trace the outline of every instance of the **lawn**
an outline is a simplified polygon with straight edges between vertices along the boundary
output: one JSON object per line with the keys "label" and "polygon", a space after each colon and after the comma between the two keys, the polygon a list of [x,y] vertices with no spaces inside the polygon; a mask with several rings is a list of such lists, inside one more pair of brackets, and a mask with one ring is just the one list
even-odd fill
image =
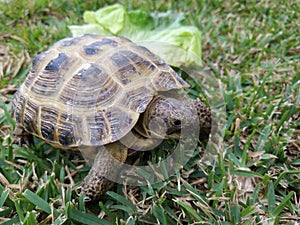
{"label": "lawn", "polygon": [[[15,92],[27,75],[34,56],[46,49],[55,41],[71,35],[67,25],[83,24],[82,14],[86,10],[96,10],[115,1],[31,1],[27,0],[0,1],[0,224],[6,224],[187,224],[300,224],[300,41],[300,2],[296,0],[288,1],[222,1],[218,0],[208,1],[120,1],[128,9],[142,9],[149,13],[156,11],[166,11],[183,12],[186,16],[184,23],[197,26],[203,35],[202,50],[203,60],[214,73],[220,91],[225,117],[215,120],[222,125],[222,140],[216,143],[215,150],[205,161],[201,157],[204,150],[199,146],[190,160],[166,180],[150,185],[135,187],[118,184],[98,202],[91,204],[85,203],[76,191],[89,169],[80,155],[56,149],[36,139],[32,147],[21,147],[12,143],[15,122],[10,118],[11,103]],[[156,161],[163,157],[162,147],[151,153],[145,161]],[[190,94],[204,97],[199,84],[191,82]]]}

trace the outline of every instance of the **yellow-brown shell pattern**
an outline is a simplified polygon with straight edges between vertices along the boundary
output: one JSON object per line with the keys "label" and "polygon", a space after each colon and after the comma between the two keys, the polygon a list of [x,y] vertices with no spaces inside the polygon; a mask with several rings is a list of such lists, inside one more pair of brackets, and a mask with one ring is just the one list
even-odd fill
{"label": "yellow-brown shell pattern", "polygon": [[114,36],[85,35],[80,37],[68,38],[59,41],[46,51],[36,56],[33,61],[31,70],[24,82],[16,94],[13,104],[13,115],[18,125],[22,126],[26,131],[41,138],[52,145],[63,148],[77,147],[81,145],[94,146],[107,144],[118,140],[129,132],[137,121],[140,113],[144,112],[152,98],[159,91],[165,91],[187,87],[187,83],[161,59],[142,46],[137,45],[125,38]]}

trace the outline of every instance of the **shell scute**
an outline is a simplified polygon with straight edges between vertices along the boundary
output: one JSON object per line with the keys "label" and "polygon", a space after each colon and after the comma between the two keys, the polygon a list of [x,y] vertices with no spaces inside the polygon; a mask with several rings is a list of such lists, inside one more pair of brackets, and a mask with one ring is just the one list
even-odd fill
{"label": "shell scute", "polygon": [[124,107],[126,107],[131,110],[138,113],[141,113],[145,111],[148,105],[152,99],[155,93],[154,92],[154,91],[144,86],[140,86],[130,90],[129,90],[124,94],[122,99],[120,99],[120,101]]}
{"label": "shell scute", "polygon": [[83,39],[80,37],[75,37],[73,38],[66,38],[59,41],[54,44],[54,46],[68,47],[72,46],[76,46],[79,41]]}
{"label": "shell scute", "polygon": [[38,115],[39,109],[38,105],[32,101],[28,100],[27,101],[25,107],[23,119],[24,121],[24,128],[29,132],[34,134],[38,134],[38,122],[37,120],[39,119]]}
{"label": "shell scute", "polygon": [[112,101],[116,94],[118,94],[121,88],[119,84],[114,81],[106,72],[94,64],[86,64],[74,75],[71,78],[65,85],[59,96],[59,101],[66,105],[75,109],[86,108],[91,108],[104,107]]}
{"label": "shell scute", "polygon": [[128,65],[121,67],[117,72],[116,70],[115,75],[118,79],[123,85],[126,85],[130,83],[135,79],[141,75],[141,74],[132,64],[128,64]]}
{"label": "shell scute", "polygon": [[16,122],[20,124],[23,120],[24,109],[26,100],[24,97],[25,96],[20,95],[20,91],[17,91],[15,95],[15,97],[13,101],[12,107],[12,111],[11,113],[13,118],[15,118]]}
{"label": "shell scute", "polygon": [[73,128],[72,126],[68,126],[70,127],[66,127],[59,129],[58,130],[58,139],[60,144],[65,147],[74,145],[75,142],[76,144],[76,139],[74,135]]}
{"label": "shell scute", "polygon": [[57,72],[59,71],[61,66],[63,63],[67,63],[68,57],[65,53],[58,53],[60,54],[56,57],[58,58],[53,59],[46,65],[45,70],[51,72]]}
{"label": "shell scute", "polygon": [[81,118],[77,117],[77,115],[75,115],[69,112],[65,113],[61,113],[57,123],[56,122],[57,135],[57,139],[59,139],[55,142],[59,142],[62,146],[68,147],[66,146],[72,146],[70,147],[77,146],[81,141],[81,137],[83,137],[82,128],[82,122]]}
{"label": "shell scute", "polygon": [[86,55],[94,55],[98,53],[99,51],[103,51],[104,49],[104,47],[114,47],[118,46],[118,43],[115,41],[108,38],[105,38],[100,41],[97,41],[90,44],[86,45],[83,46],[83,49]]}
{"label": "shell scute", "polygon": [[50,107],[41,107],[41,134],[45,140],[51,141],[55,140],[56,134],[57,136],[57,130],[56,132],[55,125],[56,125],[58,120],[59,114],[58,110],[55,109]]}
{"label": "shell scute", "polygon": [[51,141],[53,141],[54,140],[55,128],[54,124],[50,122],[45,121],[41,121],[41,134],[44,140]]}
{"label": "shell scute", "polygon": [[89,134],[90,140],[89,140],[92,145],[97,145],[97,143],[102,143],[100,142],[106,139],[109,135],[109,129],[107,121],[105,121],[105,118],[102,112],[99,112],[94,115],[88,116],[87,119],[87,124],[89,128]]}

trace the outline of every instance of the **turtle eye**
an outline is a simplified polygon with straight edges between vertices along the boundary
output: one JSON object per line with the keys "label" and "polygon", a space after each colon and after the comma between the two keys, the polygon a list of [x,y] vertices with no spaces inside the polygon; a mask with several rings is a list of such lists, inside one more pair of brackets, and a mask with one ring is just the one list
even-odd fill
{"label": "turtle eye", "polygon": [[175,126],[180,126],[181,124],[181,120],[174,120],[173,122]]}

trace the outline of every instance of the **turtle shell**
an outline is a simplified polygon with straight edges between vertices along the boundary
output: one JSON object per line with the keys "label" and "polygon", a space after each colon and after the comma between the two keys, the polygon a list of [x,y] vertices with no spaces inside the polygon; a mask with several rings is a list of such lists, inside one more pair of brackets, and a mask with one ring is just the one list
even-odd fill
{"label": "turtle shell", "polygon": [[137,45],[126,38],[113,36],[85,35],[77,37],[64,39],[57,42],[46,51],[36,56],[33,61],[31,70],[16,94],[13,103],[13,117],[16,121],[25,131],[34,135],[57,147],[64,148],[77,147],[81,145],[88,146],[104,145],[118,140],[128,133],[135,125],[141,113],[145,111],[149,103],[158,92],[187,87],[187,83],[161,59],[144,47]]}

